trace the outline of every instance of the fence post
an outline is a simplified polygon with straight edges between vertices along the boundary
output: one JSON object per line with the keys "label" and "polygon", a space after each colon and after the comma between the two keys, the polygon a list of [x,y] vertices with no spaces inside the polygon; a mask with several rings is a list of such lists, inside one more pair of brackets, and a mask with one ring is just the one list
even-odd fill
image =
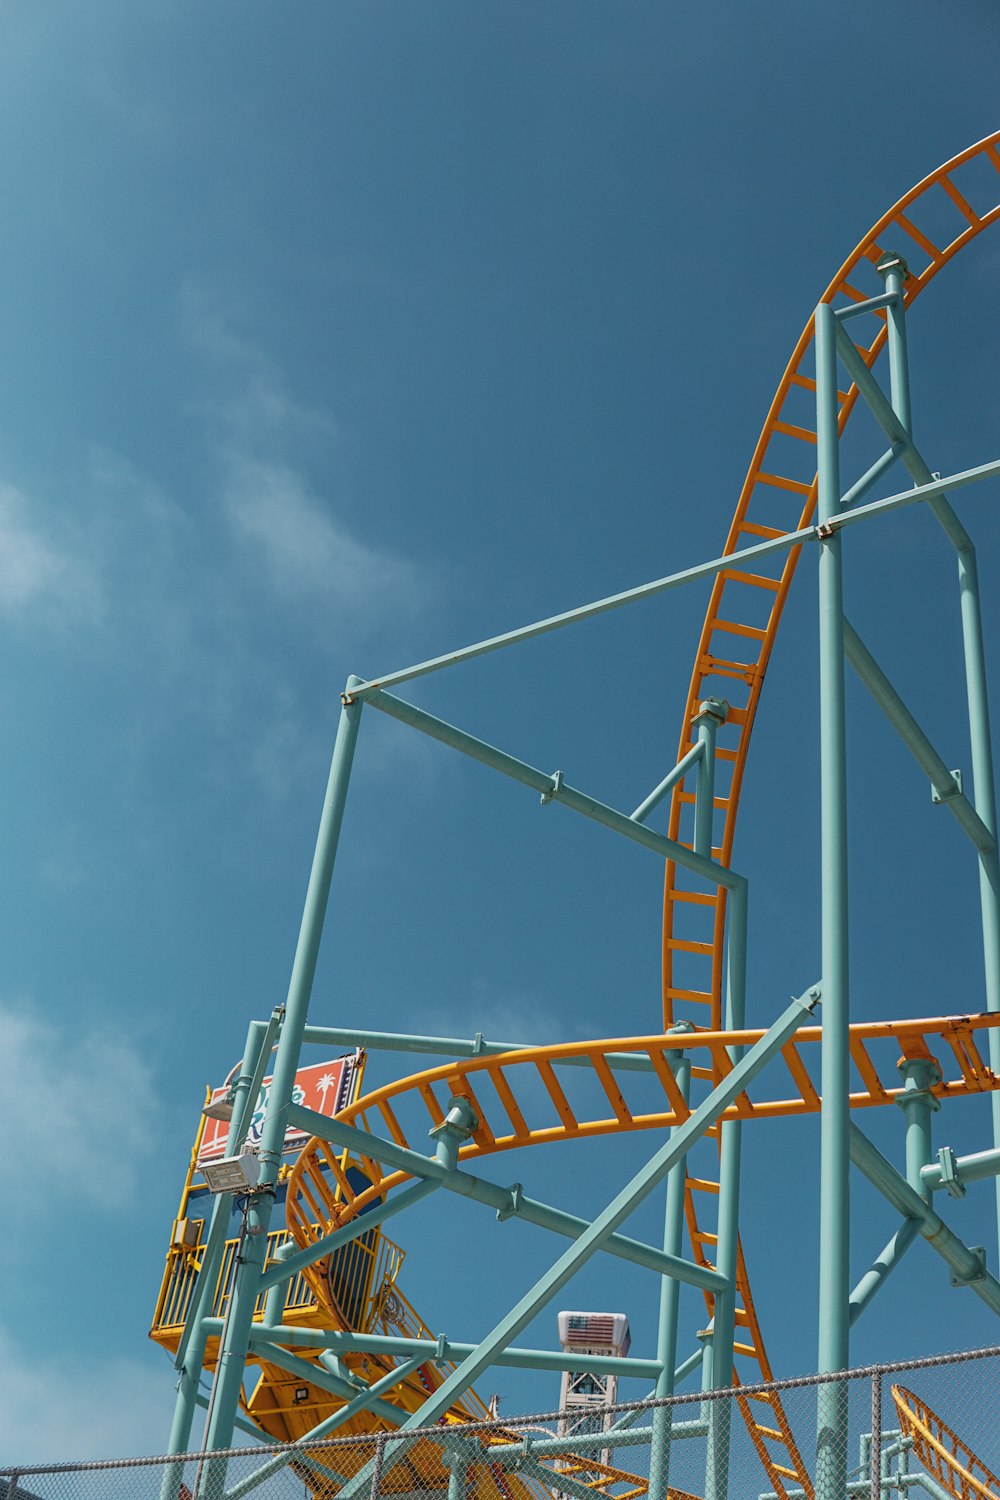
{"label": "fence post", "polygon": [[878,1365],[872,1373],[871,1406],[870,1492],[870,1500],[881,1500],[881,1436],[882,1416],[881,1412],[882,1392],[882,1367]]}
{"label": "fence post", "polygon": [[7,1482],[7,1487],[5,1500],[15,1500],[19,1476],[19,1472],[12,1472],[9,1476]]}
{"label": "fence post", "polygon": [[370,1500],[378,1500],[383,1469],[383,1460],[386,1435],[384,1432],[378,1434],[376,1441],[376,1451],[373,1466],[370,1495]]}

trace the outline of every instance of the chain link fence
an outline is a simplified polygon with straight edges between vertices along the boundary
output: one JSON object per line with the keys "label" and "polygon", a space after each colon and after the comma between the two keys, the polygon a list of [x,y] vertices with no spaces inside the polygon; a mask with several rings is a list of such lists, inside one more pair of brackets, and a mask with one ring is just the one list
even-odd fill
{"label": "chain link fence", "polygon": [[482,1423],[448,1423],[404,1433],[392,1432],[156,1458],[0,1469],[0,1500],[237,1500],[252,1494],[268,1500],[492,1500],[644,1500],[690,1500],[838,1500],[861,1495],[873,1500],[904,1500],[912,1489],[939,1500],[1000,1500],[999,1347],[897,1364],[872,1366],[836,1374],[591,1409],[546,1413]]}

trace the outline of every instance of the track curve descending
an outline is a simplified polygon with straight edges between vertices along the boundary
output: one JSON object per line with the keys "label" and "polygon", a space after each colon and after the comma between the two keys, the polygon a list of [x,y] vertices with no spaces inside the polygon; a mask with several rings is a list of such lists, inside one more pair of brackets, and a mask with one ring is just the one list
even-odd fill
{"label": "track curve descending", "polygon": [[[680,735],[678,760],[693,747],[692,721],[705,697],[723,697],[731,703],[730,724],[720,733],[716,754],[716,829],[713,856],[729,867],[750,740],[768,665],[801,548],[794,548],[772,566],[749,573],[735,566],[717,574],[700,635]],[[885,290],[874,266],[886,252],[901,254],[910,266],[903,299],[907,308],[961,249],[1000,217],[1000,132],[994,133],[934,170],[884,213],[843,264],[819,300],[841,306],[860,302]],[[811,524],[816,504],[816,437],[813,320],[810,316],[786,367],[757,442],[723,551],[727,553]],[[726,891],[708,894],[693,888],[675,864],[666,864],[663,925],[663,1013],[665,1029],[682,1020],[716,1032],[724,1025],[722,1008]],[[741,1245],[738,1257],[740,1352],[752,1362],[751,1378],[769,1381],[773,1376],[754,1306]],[[688,1186],[685,1209],[694,1255],[709,1264],[704,1246],[715,1244],[714,1206],[718,1203],[718,1185],[712,1182],[708,1191]],[[886,313],[860,315],[851,325],[859,353],[868,368],[875,363],[887,340]],[[691,845],[694,795],[681,781],[671,796],[669,836]],[[785,1479],[810,1491],[808,1478],[795,1458],[769,1461],[752,1427],[751,1434],[779,1495],[785,1494]],[[839,429],[843,431],[859,398],[856,386],[840,392]],[[714,1299],[705,1294],[710,1315]]]}
{"label": "track curve descending", "polygon": [[930,1475],[956,1500],[1000,1500],[1000,1481],[973,1452],[927,1404],[904,1387],[894,1384],[892,1393],[902,1433],[913,1440],[913,1454]]}

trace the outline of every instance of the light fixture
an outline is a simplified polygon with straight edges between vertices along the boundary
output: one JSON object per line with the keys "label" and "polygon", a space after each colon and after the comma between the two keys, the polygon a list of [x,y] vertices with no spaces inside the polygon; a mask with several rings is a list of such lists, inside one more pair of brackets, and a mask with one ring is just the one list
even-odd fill
{"label": "light fixture", "polygon": [[294,1394],[294,1400],[295,1404],[301,1404],[309,1400],[310,1390],[308,1386],[296,1386]]}
{"label": "light fixture", "polygon": [[211,1101],[203,1107],[202,1114],[207,1118],[225,1122],[231,1121],[233,1116],[233,1104],[230,1098],[222,1097]]}
{"label": "light fixture", "polygon": [[258,1155],[251,1151],[245,1151],[236,1156],[224,1157],[217,1161],[203,1163],[200,1168],[209,1191],[213,1194],[243,1194],[255,1190],[259,1182],[260,1166]]}

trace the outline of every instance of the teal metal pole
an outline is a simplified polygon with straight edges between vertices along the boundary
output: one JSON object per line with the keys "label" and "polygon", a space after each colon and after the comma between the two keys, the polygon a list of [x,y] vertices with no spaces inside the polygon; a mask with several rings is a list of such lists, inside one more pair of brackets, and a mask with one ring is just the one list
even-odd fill
{"label": "teal metal pole", "polygon": [[223,1500],[239,1500],[293,1460],[302,1461],[303,1456],[295,1451],[332,1433],[362,1411],[370,1408],[374,1401],[397,1385],[418,1367],[421,1362],[420,1357],[411,1359],[359,1392],[357,1396],[296,1440],[295,1445],[284,1452],[274,1455],[257,1469],[226,1490]]}
{"label": "teal metal pole", "polygon": [[[273,1263],[262,1273],[259,1290],[269,1292],[283,1285],[308,1266],[323,1258],[436,1191],[440,1184],[432,1180],[424,1180],[400,1191],[337,1231],[322,1237],[307,1249],[295,1251],[292,1241],[281,1248],[289,1253],[281,1254],[279,1263]],[[268,1317],[269,1323],[281,1320]]]}
{"label": "teal metal pole", "polygon": [[[951,1152],[951,1172],[946,1172],[941,1160],[948,1153],[947,1148],[938,1155],[938,1164],[925,1166],[920,1175],[925,1184],[933,1192],[954,1182],[963,1190],[966,1183],[1000,1176],[1000,1151],[993,1149],[955,1158]],[[963,1192],[958,1192],[955,1196],[961,1196]]]}
{"label": "teal metal pole", "polygon": [[[249,1203],[244,1249],[236,1268],[227,1336],[219,1358],[216,1393],[206,1447],[223,1448],[230,1444],[240,1396],[251,1325],[262,1274],[277,1175],[283,1153],[288,1107],[291,1101],[300,1054],[359,727],[361,704],[343,703],[286,1002],[284,1020],[276,1056],[260,1146],[260,1187]],[[205,1467],[205,1494],[219,1493],[224,1485],[225,1459],[215,1459]],[[347,685],[348,694],[357,680],[351,677]]]}
{"label": "teal metal pole", "polygon": [[[228,1200],[215,1199],[201,1267],[191,1300],[175,1363],[179,1371],[174,1410],[167,1452],[172,1455],[184,1453],[189,1447],[194,1414],[199,1404],[200,1384],[207,1341],[202,1322],[209,1313],[222,1262],[229,1211]],[[231,1088],[233,1111],[227,1136],[227,1154],[236,1154],[245,1135],[255,1098],[252,1092],[258,1064],[269,1044],[269,1024],[255,1021],[249,1025],[239,1073]],[[161,1500],[176,1500],[183,1477],[183,1468],[183,1464],[166,1466],[161,1483]]]}
{"label": "teal metal pole", "polygon": [[952,773],[850,623],[844,619],[846,657],[861,681],[871,694],[931,782],[938,801],[949,808],[978,851],[987,853],[996,850],[996,839],[959,787]]}
{"label": "teal metal pole", "polygon": [[[698,1139],[741,1094],[811,1012],[816,1001],[811,996],[807,1001],[795,1000],[751,1049],[590,1225],[466,1359],[444,1381],[437,1391],[401,1426],[404,1432],[435,1423],[538,1313],[550,1302],[608,1237],[686,1155]],[[371,1474],[367,1466],[341,1493],[340,1500],[355,1500]]]}
{"label": "teal metal pole", "polygon": [[[633,820],[641,823],[646,821],[650,815],[666,796],[669,791],[696,765],[703,759],[704,747],[699,740],[677,763],[637,807],[630,816]],[[709,845],[708,857],[711,857],[711,849]],[[705,853],[704,849],[696,852]]]}
{"label": "teal metal pole", "polygon": [[[970,546],[958,552],[961,609],[975,806],[976,811],[995,840],[997,833],[996,797],[982,621],[975,550]],[[1000,1012],[1000,862],[995,845],[992,851],[981,851],[979,857],[980,893],[982,917],[986,1005],[990,1012]],[[1000,1030],[989,1031],[988,1050],[990,1066],[994,1073],[1000,1073]],[[1000,1149],[1000,1098],[995,1091],[990,1095],[994,1149]],[[996,1211],[998,1244],[1000,1240],[1000,1182],[999,1178],[996,1185]]]}
{"label": "teal metal pole", "polygon": [[851,1158],[867,1178],[900,1213],[919,1222],[921,1234],[952,1268],[954,1285],[966,1285],[996,1313],[1000,1316],[1000,1283],[986,1270],[984,1254],[965,1244],[941,1219],[925,1201],[919,1192],[906,1181],[853,1123],[850,1128]]}
{"label": "teal metal pole", "polygon": [[[446,1189],[495,1209],[501,1221],[514,1217],[575,1240],[589,1228],[588,1221],[524,1195],[518,1183],[508,1189],[464,1171],[451,1169],[438,1161],[361,1130],[298,1106],[289,1108],[288,1121],[313,1134],[348,1149],[360,1157],[374,1158],[418,1177],[432,1179]],[[662,1274],[669,1274],[702,1289],[714,1291],[723,1288],[724,1278],[716,1271],[678,1257],[666,1256],[662,1251],[630,1237],[614,1233],[601,1248]]]}
{"label": "teal metal pole", "polygon": [[[662,1277],[660,1289],[656,1358],[662,1367],[654,1389],[654,1396],[660,1399],[674,1394],[680,1285],[675,1278]],[[656,1410],[653,1415],[650,1457],[650,1494],[666,1496],[668,1491],[672,1409],[667,1406]],[[686,1169],[682,1161],[667,1176],[663,1247],[666,1254],[679,1255],[682,1244]],[[691,1059],[682,1052],[672,1056],[672,1063],[679,1090],[685,1102],[689,1099]],[[681,1023],[685,1031],[693,1030],[690,1023]]]}
{"label": "teal metal pole", "polygon": [[933,1087],[941,1082],[941,1072],[933,1058],[901,1058],[899,1069],[904,1081],[904,1090],[897,1103],[903,1111],[905,1123],[905,1157],[907,1181],[926,1203],[930,1202],[932,1194],[922,1175],[923,1168],[930,1163],[932,1155],[932,1116],[941,1106],[931,1091]]}
{"label": "teal metal pole", "polygon": [[486,766],[538,792],[544,802],[556,801],[665,858],[673,860],[713,886],[733,889],[744,879],[741,875],[696,854],[683,845],[654,832],[632,818],[565,783],[560,774],[545,773],[433,715],[382,690],[368,693],[367,700],[372,706]]}
{"label": "teal metal pole", "polygon": [[[441,1338],[419,1339],[401,1335],[388,1335],[264,1323],[255,1323],[251,1331],[251,1349],[263,1344],[281,1344],[290,1348],[325,1349],[339,1356],[352,1352],[419,1358],[439,1362],[456,1361],[473,1353],[478,1345]],[[661,1371],[656,1360],[529,1349],[510,1346],[497,1356],[495,1363],[515,1367],[558,1371],[567,1370],[592,1370],[597,1373],[655,1379]],[[210,1334],[221,1331],[222,1319],[207,1320]]]}
{"label": "teal metal pole", "polygon": [[[715,1295],[711,1351],[713,1388],[732,1386],[737,1287],[736,1280],[739,1243],[739,1205],[742,1125],[736,1120],[720,1125],[720,1169],[716,1256],[716,1268],[726,1279],[726,1289]],[[745,1025],[745,1005],[748,889],[746,884],[728,897],[727,988],[726,1024],[728,1030],[741,1030]],[[706,1458],[706,1500],[724,1500],[728,1489],[732,1401],[726,1400],[709,1403],[709,1434]],[[728,1048],[733,1064],[739,1066],[742,1048]]]}
{"label": "teal metal pole", "polygon": [[[819,535],[819,596],[821,788],[822,1037],[818,1371],[823,1374],[846,1368],[849,1354],[849,1245],[850,1223],[849,1170],[849,1008],[844,624],[841,537],[825,529],[840,507],[839,420],[836,323],[830,305],[821,302],[815,313]],[[847,1402],[842,1382],[821,1385],[817,1398],[816,1500],[842,1500],[847,1476]]]}
{"label": "teal metal pole", "polygon": [[871,1267],[861,1278],[850,1296],[850,1323],[852,1327],[915,1240],[920,1237],[920,1226],[917,1220],[905,1219]]}

